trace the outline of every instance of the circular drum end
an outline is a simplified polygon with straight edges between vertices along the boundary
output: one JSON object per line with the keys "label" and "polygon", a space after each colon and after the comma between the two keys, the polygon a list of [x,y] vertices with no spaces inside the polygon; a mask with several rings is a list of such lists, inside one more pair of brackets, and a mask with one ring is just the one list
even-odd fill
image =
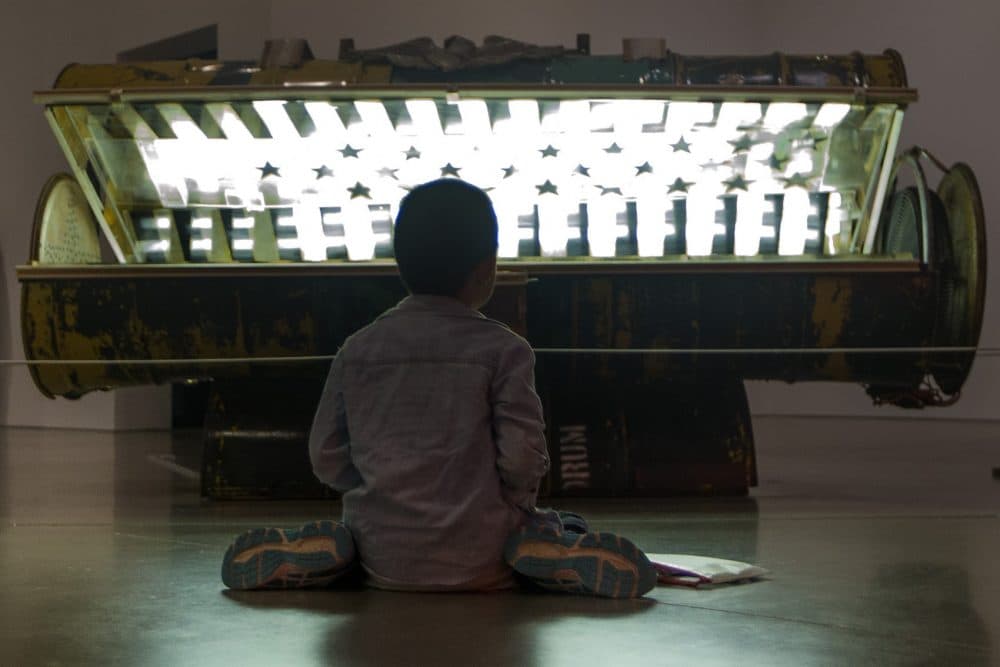
{"label": "circular drum end", "polygon": [[43,189],[36,208],[30,252],[31,264],[59,264],[63,265],[101,263],[101,249],[97,225],[85,196],[77,181],[70,174],[62,173],[51,177]]}
{"label": "circular drum end", "polygon": [[[935,269],[939,276],[939,296],[935,330],[935,346],[975,347],[978,343],[984,314],[987,264],[984,210],[978,183],[971,168],[963,163],[956,163],[946,174],[939,185],[937,192],[943,207],[943,219],[935,224],[935,233],[940,239],[936,246],[945,251],[936,253]],[[934,354],[930,370],[941,390],[949,394],[957,394],[968,377],[975,355],[974,351]]]}

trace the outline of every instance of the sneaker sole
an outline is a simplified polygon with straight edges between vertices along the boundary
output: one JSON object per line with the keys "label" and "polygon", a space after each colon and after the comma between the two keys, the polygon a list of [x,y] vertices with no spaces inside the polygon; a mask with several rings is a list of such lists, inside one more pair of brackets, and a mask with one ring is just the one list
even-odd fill
{"label": "sneaker sole", "polygon": [[656,585],[656,571],[643,553],[627,539],[608,533],[589,533],[583,535],[545,531],[529,531],[508,542],[505,559],[515,570],[547,590],[600,596],[612,598],[633,598],[642,596]]}
{"label": "sneaker sole", "polygon": [[261,528],[248,531],[236,538],[225,554],[222,567],[222,580],[227,587],[237,590],[307,588],[328,586],[349,571],[355,556],[355,547],[349,531],[341,524],[331,521],[317,521],[296,529]]}

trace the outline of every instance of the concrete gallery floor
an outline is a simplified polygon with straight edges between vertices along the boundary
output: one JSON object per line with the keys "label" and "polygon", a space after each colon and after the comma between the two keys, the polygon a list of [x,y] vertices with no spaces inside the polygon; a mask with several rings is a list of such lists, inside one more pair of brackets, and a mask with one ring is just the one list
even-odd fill
{"label": "concrete gallery floor", "polygon": [[1000,463],[1000,424],[890,419],[759,418],[755,421],[761,483],[748,499],[576,501],[560,504],[588,515],[596,529],[622,532],[650,552],[707,554],[759,563],[773,572],[766,581],[696,590],[661,586],[643,600],[619,601],[539,594],[408,594],[373,591],[228,593],[219,580],[220,557],[232,534],[258,524],[290,525],[339,510],[331,503],[253,502],[210,503],[198,498],[198,435],[0,429],[0,665],[684,665],[1000,665],[1000,483],[991,473]]}

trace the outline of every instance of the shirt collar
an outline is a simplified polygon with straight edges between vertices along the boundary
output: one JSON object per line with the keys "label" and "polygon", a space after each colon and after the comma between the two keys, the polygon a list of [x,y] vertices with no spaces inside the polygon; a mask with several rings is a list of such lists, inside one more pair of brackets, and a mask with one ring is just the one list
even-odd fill
{"label": "shirt collar", "polygon": [[455,298],[435,295],[418,294],[405,297],[395,308],[402,312],[411,312],[420,311],[453,316],[477,318],[484,318],[485,316],[477,310],[471,308]]}

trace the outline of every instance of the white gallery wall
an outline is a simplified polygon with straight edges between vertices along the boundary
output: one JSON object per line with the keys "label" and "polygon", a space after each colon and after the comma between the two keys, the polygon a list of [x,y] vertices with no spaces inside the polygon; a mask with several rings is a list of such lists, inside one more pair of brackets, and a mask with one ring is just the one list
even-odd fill
{"label": "white gallery wall", "polygon": [[[0,164],[0,311],[7,319],[0,327],[0,359],[23,359],[19,310],[19,291],[14,268],[26,260],[35,205],[39,192],[50,175],[69,169],[39,108],[32,101],[32,91],[49,88],[63,67],[72,62],[113,62],[118,52],[205,25],[219,23],[220,50],[229,58],[256,58],[268,32],[270,4],[267,0],[172,0],[168,3],[110,0],[79,2],[71,0],[7,0],[0,8],[4,36],[0,39],[4,100],[0,107],[0,141],[5,155]],[[24,366],[0,367],[0,423],[12,425],[108,429],[169,427],[170,404],[168,387],[141,388],[89,395],[80,400],[47,399],[37,391]]]}
{"label": "white gallery wall", "polygon": [[[1000,176],[993,113],[999,102],[994,70],[1000,59],[1000,4],[989,0],[944,3],[925,0],[841,0],[835,3],[812,0],[701,1],[696,2],[564,0],[548,2],[509,0],[501,3],[455,2],[256,0],[175,0],[170,3],[106,0],[92,2],[7,0],[0,12],[8,33],[0,43],[4,88],[8,97],[0,108],[0,130],[6,159],[0,161],[0,313],[7,313],[7,326],[0,326],[0,358],[23,358],[20,335],[19,292],[13,268],[26,257],[36,197],[49,175],[67,168],[38,107],[31,104],[31,91],[48,87],[62,67],[69,62],[111,62],[119,51],[212,23],[220,25],[220,54],[224,59],[256,58],[267,37],[307,37],[318,58],[335,58],[340,38],[354,38],[359,48],[370,48],[425,35],[440,40],[454,33],[478,40],[491,33],[537,43],[573,45],[576,32],[590,32],[593,53],[619,53],[623,37],[665,37],[670,49],[689,54],[881,51],[892,46],[903,53],[912,85],[920,89],[921,100],[910,108],[901,146],[926,145],[947,163],[960,160],[972,164],[982,185],[987,215],[1000,209],[1000,199],[993,185]],[[85,397],[82,401],[48,400],[39,395],[23,367],[1,367],[0,372],[0,423],[19,425],[95,428],[133,428],[166,426],[169,414],[169,393],[161,389],[138,389]],[[854,385],[750,383],[751,408],[757,413],[993,418],[992,396],[1000,390],[1000,361],[979,358],[960,404],[950,409],[917,413],[871,406],[860,387]],[[1000,346],[1000,315],[988,304],[982,346]],[[990,229],[991,258],[1000,258],[1000,238]],[[996,270],[990,277],[990,294],[1000,285]]]}

